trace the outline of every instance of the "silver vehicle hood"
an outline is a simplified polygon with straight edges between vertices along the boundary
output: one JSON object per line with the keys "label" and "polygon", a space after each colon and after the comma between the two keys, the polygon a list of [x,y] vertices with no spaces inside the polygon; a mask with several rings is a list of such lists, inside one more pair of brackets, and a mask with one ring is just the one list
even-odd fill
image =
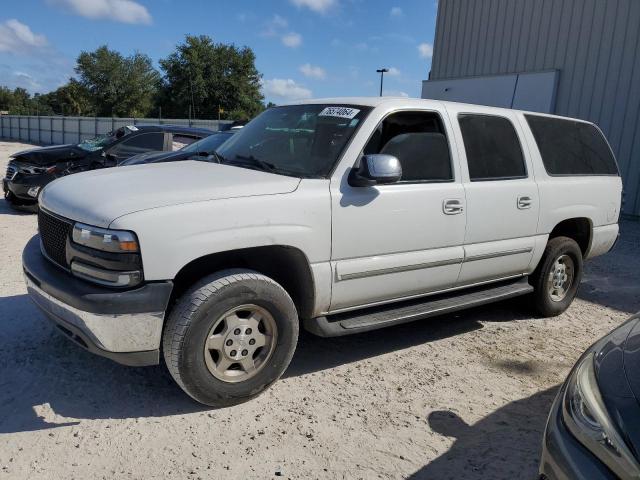
{"label": "silver vehicle hood", "polygon": [[199,161],[182,161],[96,170],[63,177],[47,185],[40,196],[40,206],[61,216],[92,225],[106,228],[115,219],[129,213],[172,205],[194,202],[252,196],[280,194],[295,191],[301,179],[244,168]]}

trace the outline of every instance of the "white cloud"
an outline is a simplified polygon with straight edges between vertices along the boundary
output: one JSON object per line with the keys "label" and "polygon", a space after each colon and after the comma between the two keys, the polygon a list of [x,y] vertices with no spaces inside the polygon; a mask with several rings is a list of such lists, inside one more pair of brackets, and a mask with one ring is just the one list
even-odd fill
{"label": "white cloud", "polygon": [[146,7],[132,0],[48,0],[48,4],[59,5],[76,14],[93,20],[100,19],[107,19],[119,22],[133,24],[151,24],[152,18]]}
{"label": "white cloud", "polygon": [[47,38],[43,35],[35,34],[28,26],[15,19],[10,19],[0,24],[0,52],[24,53],[36,49],[44,47],[48,45]]}
{"label": "white cloud", "polygon": [[302,44],[302,37],[299,33],[291,32],[290,33],[283,35],[281,38],[282,43],[286,46],[292,48],[296,48]]}
{"label": "white cloud", "polygon": [[433,54],[433,45],[428,43],[422,43],[418,45],[418,47],[419,55],[423,58],[431,58]]}
{"label": "white cloud", "polygon": [[290,2],[299,8],[304,7],[308,8],[313,11],[319,13],[325,13],[337,4],[337,0],[290,0]]}
{"label": "white cloud", "polygon": [[398,7],[392,7],[390,11],[390,16],[393,17],[399,18],[404,16],[404,12],[403,12],[402,8]]}
{"label": "white cloud", "polygon": [[308,63],[303,65],[299,67],[300,72],[307,77],[321,80],[326,78],[326,71],[322,68],[318,66],[314,66]]}
{"label": "white cloud", "polygon": [[265,95],[269,97],[275,97],[279,99],[287,101],[307,99],[312,97],[312,91],[298,84],[293,79],[281,79],[275,78],[263,81],[263,87]]}
{"label": "white cloud", "polygon": [[384,90],[383,92],[383,96],[399,97],[403,97],[408,98],[409,94],[403,91],[389,90]]}
{"label": "white cloud", "polygon": [[390,67],[388,70],[387,75],[392,76],[400,76],[401,73],[400,70],[395,67]]}
{"label": "white cloud", "polygon": [[288,21],[284,18],[277,14],[275,14],[270,22],[270,26],[271,26],[275,29],[286,28],[288,25]]}

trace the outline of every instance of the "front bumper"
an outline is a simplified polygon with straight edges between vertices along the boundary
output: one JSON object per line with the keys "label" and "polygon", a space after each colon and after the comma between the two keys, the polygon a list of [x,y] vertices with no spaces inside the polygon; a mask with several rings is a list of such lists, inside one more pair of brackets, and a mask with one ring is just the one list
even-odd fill
{"label": "front bumper", "polygon": [[79,279],[48,261],[41,253],[39,236],[35,236],[28,243],[23,252],[23,267],[28,293],[37,306],[70,338],[87,350],[126,365],[154,365],[159,363],[159,352],[164,318],[173,286],[171,282],[152,282],[131,290],[118,290],[94,285]]}
{"label": "front bumper", "polygon": [[606,466],[574,437],[567,428],[562,417],[562,403],[565,389],[563,385],[554,402],[548,420],[543,439],[543,446],[540,467],[540,480],[565,480],[573,479],[608,480],[617,478]]}
{"label": "front bumper", "polygon": [[3,190],[6,192],[10,192],[17,198],[26,202],[37,202],[37,198],[32,197],[28,193],[29,189],[33,187],[38,187],[42,188],[55,179],[55,176],[45,173],[41,174],[29,175],[19,173],[12,179],[3,178]]}

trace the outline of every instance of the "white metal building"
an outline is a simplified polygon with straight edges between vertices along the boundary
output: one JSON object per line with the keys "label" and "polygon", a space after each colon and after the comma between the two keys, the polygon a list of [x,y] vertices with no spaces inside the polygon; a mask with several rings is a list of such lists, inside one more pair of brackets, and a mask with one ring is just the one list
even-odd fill
{"label": "white metal building", "polygon": [[625,186],[624,214],[640,217],[640,0],[439,0],[431,77],[423,82],[422,97],[483,104],[544,112],[587,119],[598,124],[606,134],[617,157]]}

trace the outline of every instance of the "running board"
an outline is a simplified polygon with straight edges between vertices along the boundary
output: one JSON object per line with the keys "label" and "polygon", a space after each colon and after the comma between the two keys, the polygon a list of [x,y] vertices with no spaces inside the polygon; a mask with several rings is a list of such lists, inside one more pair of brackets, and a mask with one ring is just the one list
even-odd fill
{"label": "running board", "polygon": [[503,282],[423,298],[326,316],[303,320],[303,327],[312,333],[322,337],[334,337],[363,332],[431,317],[474,307],[531,293],[534,289],[528,282],[528,278],[524,277],[515,281]]}

